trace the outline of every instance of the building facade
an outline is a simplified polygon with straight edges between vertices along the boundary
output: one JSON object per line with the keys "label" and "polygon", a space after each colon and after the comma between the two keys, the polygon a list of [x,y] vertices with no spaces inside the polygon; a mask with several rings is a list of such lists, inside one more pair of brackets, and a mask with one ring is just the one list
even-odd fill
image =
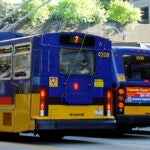
{"label": "building facade", "polygon": [[150,0],[127,0],[136,7],[140,8],[143,12],[142,18],[142,22],[140,23],[145,24],[150,24]]}

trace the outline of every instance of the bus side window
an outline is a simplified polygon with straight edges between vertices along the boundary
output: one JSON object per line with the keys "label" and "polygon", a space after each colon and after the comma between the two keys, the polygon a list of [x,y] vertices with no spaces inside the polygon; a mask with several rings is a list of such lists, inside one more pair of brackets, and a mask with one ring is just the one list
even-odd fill
{"label": "bus side window", "polygon": [[1,47],[0,50],[0,80],[9,80],[11,78],[12,68],[12,46],[8,46],[4,47]]}
{"label": "bus side window", "polygon": [[4,79],[12,77],[11,76],[11,55],[6,57],[5,56],[0,58],[0,79]]}
{"label": "bus side window", "polygon": [[19,46],[16,48],[16,52],[14,56],[14,67],[13,65],[14,69],[13,67],[14,71],[14,78],[18,79],[19,78],[23,79],[24,78],[29,78],[30,76],[30,72],[31,62],[30,57],[31,59],[31,53],[24,48],[27,48],[28,44],[26,47],[26,45],[22,45],[22,46],[19,47]]}

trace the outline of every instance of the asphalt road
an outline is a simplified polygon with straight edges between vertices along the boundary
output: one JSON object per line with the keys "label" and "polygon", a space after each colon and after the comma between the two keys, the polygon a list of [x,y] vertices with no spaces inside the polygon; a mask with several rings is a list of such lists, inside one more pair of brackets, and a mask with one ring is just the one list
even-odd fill
{"label": "asphalt road", "polygon": [[49,139],[45,140],[38,137],[33,137],[32,135],[28,134],[29,135],[24,135],[17,138],[7,137],[0,137],[0,150],[150,150],[150,134],[146,135],[140,134],[128,134],[119,137],[110,135],[105,136],[105,135],[97,137],[92,137],[72,136],[65,136],[63,139],[54,141],[50,141]]}

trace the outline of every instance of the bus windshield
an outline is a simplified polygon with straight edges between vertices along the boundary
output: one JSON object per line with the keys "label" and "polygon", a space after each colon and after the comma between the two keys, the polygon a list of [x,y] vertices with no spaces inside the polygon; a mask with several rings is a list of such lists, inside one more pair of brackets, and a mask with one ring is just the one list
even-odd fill
{"label": "bus windshield", "polygon": [[76,49],[66,49],[62,48],[64,49],[60,49],[59,66],[60,70],[60,74],[64,74],[81,75],[92,75],[94,72],[94,53],[93,51],[89,51],[81,50],[80,51]]}
{"label": "bus windshield", "polygon": [[123,55],[123,60],[125,75],[127,79],[132,80],[143,80],[148,79],[149,81],[150,77],[150,56],[143,56],[139,55],[141,56],[133,55]]}

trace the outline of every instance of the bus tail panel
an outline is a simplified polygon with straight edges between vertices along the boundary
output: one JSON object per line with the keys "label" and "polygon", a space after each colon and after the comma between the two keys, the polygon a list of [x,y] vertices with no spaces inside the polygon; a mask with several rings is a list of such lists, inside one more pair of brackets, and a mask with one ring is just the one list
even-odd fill
{"label": "bus tail panel", "polygon": [[142,115],[138,115],[132,114],[134,115],[118,115],[117,118],[117,122],[120,128],[121,127],[125,127],[129,128],[136,127],[145,127],[150,126],[150,115],[144,115],[146,114]]}
{"label": "bus tail panel", "polygon": [[94,130],[107,129],[112,129],[116,128],[116,121],[111,119],[107,120],[108,119],[99,120],[101,119],[85,120],[81,119],[80,121],[80,119],[76,120],[46,120],[42,119],[44,120],[37,120],[39,119],[35,120],[36,128],[36,130],[40,132],[41,130],[45,131],[50,130],[60,130],[69,131],[69,130],[71,131],[76,130],[74,131],[80,130],[82,132],[81,130],[92,130],[90,131]]}
{"label": "bus tail panel", "polygon": [[139,106],[134,104],[131,106],[127,106],[129,105],[125,106],[124,110],[124,114],[127,115],[150,115],[150,107],[148,106],[143,105],[142,107],[141,105]]}
{"label": "bus tail panel", "polygon": [[116,109],[117,114],[116,116],[119,125],[124,125],[124,126],[128,124],[128,128],[130,124],[130,127],[149,126],[150,124],[150,106],[148,106],[149,104],[149,96],[148,87],[133,86],[129,86],[123,87],[124,86],[117,88],[116,96],[117,102],[116,100],[117,110]]}
{"label": "bus tail panel", "polygon": [[88,119],[102,119],[106,118],[107,119],[112,118],[109,116],[104,116],[104,110],[103,112],[104,108],[103,105],[94,105],[84,106],[78,105],[74,106],[58,105],[49,105],[49,116],[50,118],[55,120],[60,119],[85,119],[83,120]]}

